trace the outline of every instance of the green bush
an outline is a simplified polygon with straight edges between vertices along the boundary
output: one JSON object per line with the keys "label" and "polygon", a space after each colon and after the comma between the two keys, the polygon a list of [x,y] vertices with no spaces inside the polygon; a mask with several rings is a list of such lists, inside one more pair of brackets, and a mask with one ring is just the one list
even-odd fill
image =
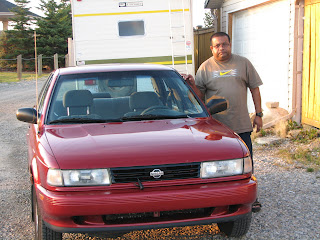
{"label": "green bush", "polygon": [[315,139],[320,136],[319,132],[317,131],[319,130],[314,129],[311,129],[307,130],[301,130],[297,136],[292,140],[302,143],[306,143],[310,141],[311,140]]}
{"label": "green bush", "polygon": [[287,122],[287,129],[288,131],[297,129],[301,129],[302,127],[303,126],[294,121],[290,120]]}

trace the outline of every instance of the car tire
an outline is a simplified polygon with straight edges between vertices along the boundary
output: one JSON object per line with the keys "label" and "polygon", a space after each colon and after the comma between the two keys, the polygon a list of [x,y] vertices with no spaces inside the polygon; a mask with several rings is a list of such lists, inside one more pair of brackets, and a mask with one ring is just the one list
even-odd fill
{"label": "car tire", "polygon": [[252,215],[251,211],[250,213],[243,217],[236,220],[232,222],[224,222],[218,223],[218,226],[221,232],[225,233],[228,237],[240,237],[246,234],[248,231],[250,227]]}
{"label": "car tire", "polygon": [[35,240],[62,240],[62,233],[56,232],[52,230],[46,226],[42,219],[41,213],[37,202],[35,187],[33,185],[32,192],[32,197],[33,213],[33,217],[35,229]]}
{"label": "car tire", "polygon": [[34,212],[35,212],[34,207],[34,185],[31,185],[30,194],[31,209],[31,213],[32,221],[33,222],[35,221]]}

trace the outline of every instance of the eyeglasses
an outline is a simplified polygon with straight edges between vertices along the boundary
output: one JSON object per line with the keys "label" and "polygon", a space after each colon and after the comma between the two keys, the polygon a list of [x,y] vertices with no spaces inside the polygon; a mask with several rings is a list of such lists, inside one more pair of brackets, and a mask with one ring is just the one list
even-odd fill
{"label": "eyeglasses", "polygon": [[231,45],[228,43],[221,43],[223,44],[218,44],[214,46],[213,47],[217,49],[218,49],[222,46],[224,48],[228,47],[229,46]]}

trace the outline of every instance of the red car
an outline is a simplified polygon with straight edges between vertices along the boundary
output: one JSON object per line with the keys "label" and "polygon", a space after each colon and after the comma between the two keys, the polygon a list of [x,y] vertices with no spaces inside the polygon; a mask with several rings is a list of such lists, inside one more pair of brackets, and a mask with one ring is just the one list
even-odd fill
{"label": "red car", "polygon": [[240,236],[247,233],[251,220],[252,205],[257,196],[257,184],[252,173],[252,163],[247,147],[234,132],[215,120],[211,116],[227,109],[227,101],[219,99],[213,100],[205,106],[179,74],[171,68],[159,65],[108,65],[75,67],[56,70],[45,83],[39,95],[37,108],[25,108],[17,110],[17,118],[30,124],[27,136],[29,151],[29,167],[32,184],[32,209],[36,239],[62,239],[62,232],[106,232],[218,223],[220,230],[229,236]]}

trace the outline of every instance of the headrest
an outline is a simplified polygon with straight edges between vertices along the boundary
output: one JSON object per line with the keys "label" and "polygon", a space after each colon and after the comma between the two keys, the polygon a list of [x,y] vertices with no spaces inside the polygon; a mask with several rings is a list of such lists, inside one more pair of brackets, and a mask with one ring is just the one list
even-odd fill
{"label": "headrest", "polygon": [[72,90],[67,92],[66,92],[63,99],[63,103],[64,107],[80,107],[89,106],[93,104],[93,98],[92,93],[88,90]]}
{"label": "headrest", "polygon": [[157,105],[161,105],[161,103],[156,93],[152,92],[134,92],[130,97],[129,104],[131,109],[145,109],[151,106]]}

